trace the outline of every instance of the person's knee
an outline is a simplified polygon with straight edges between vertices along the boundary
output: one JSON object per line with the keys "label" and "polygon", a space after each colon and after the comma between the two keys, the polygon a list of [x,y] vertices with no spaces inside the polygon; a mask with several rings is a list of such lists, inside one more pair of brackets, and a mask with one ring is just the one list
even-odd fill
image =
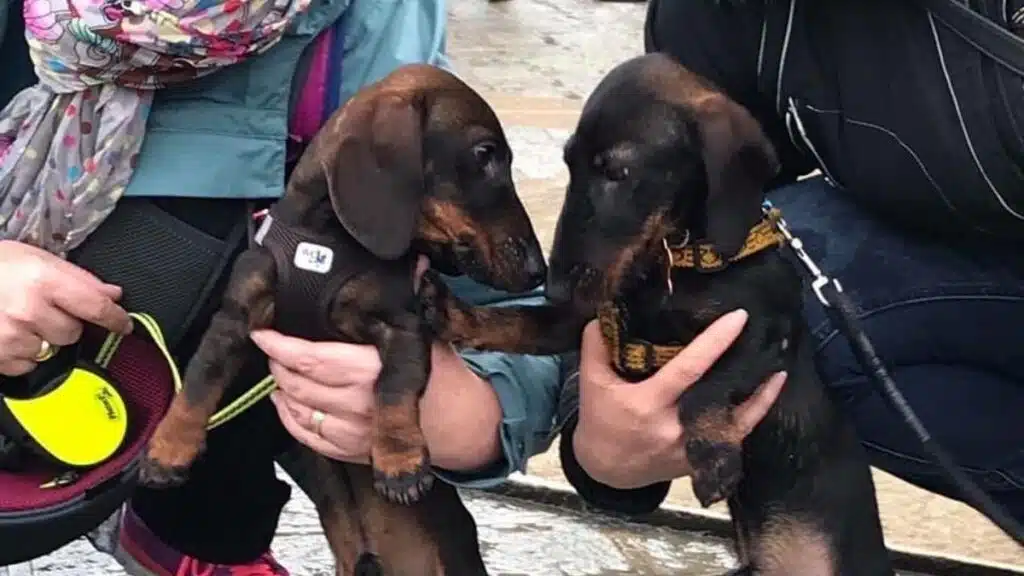
{"label": "person's knee", "polygon": [[[948,451],[960,469],[1018,518],[1024,518],[1024,429],[1015,424],[1024,405],[1024,381],[1005,377],[990,370],[954,364],[953,356],[941,354],[945,346],[937,343],[931,360],[925,358],[924,347],[916,351],[895,349],[890,345],[879,349],[899,389],[934,439]],[[819,353],[819,366],[823,377],[852,423],[868,453],[871,464],[920,487],[953,498],[961,498],[960,491],[932,459],[921,442],[852,357],[847,342],[838,337],[827,343]],[[876,341],[879,330],[877,326],[869,331]],[[888,358],[900,358],[902,362],[891,362]],[[916,363],[908,364],[911,357],[917,357]],[[889,330],[900,332],[890,324]]]}
{"label": "person's knee", "polygon": [[[1016,361],[1022,339],[1018,326],[1024,325],[1024,278],[1003,266],[981,263],[979,258],[965,258],[939,246],[913,241],[876,221],[834,191],[822,189],[820,181],[808,181],[770,195],[813,258],[827,274],[838,279],[857,309],[859,322],[912,408],[939,443],[946,447],[961,468],[1020,517],[1024,516],[1024,432],[1018,417],[1024,407],[1024,365]],[[872,459],[873,464],[922,487],[956,498],[960,494],[926,453],[920,440],[883,397],[853,354],[845,334],[836,328],[811,290],[805,290],[805,307],[817,350],[818,371],[853,422]]]}
{"label": "person's knee", "polygon": [[[800,238],[810,258],[829,276],[839,281],[863,318],[877,326],[882,326],[876,348],[885,349],[887,355],[908,350],[918,359],[905,359],[910,365],[925,361],[937,354],[954,363],[1004,371],[1024,378],[1024,366],[1012,361],[1018,343],[1023,339],[1013,327],[1024,321],[1024,276],[1013,263],[997,258],[998,254],[965,254],[935,242],[909,235],[879,220],[840,191],[830,188],[819,176],[771,191],[767,197],[780,209],[792,232]],[[817,297],[805,284],[805,312],[809,325],[818,338],[838,337]],[[903,360],[885,357],[886,362],[899,362]]]}

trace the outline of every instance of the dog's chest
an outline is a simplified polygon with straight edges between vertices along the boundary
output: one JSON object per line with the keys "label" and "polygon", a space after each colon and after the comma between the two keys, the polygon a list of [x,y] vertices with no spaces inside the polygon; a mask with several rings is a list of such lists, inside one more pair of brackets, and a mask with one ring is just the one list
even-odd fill
{"label": "dog's chest", "polygon": [[343,285],[371,263],[363,248],[349,238],[315,233],[301,227],[289,225],[275,218],[273,210],[263,220],[253,242],[268,250],[276,263],[274,329],[293,336],[313,340],[333,338],[339,335],[330,320],[332,306],[336,295]]}
{"label": "dog's chest", "polygon": [[738,308],[744,308],[750,312],[763,307],[758,296],[747,289],[732,286],[730,282],[703,276],[689,281],[685,278],[676,281],[671,293],[661,289],[656,293],[637,294],[626,302],[630,319],[630,332],[634,335],[659,344],[687,344],[722,315]]}

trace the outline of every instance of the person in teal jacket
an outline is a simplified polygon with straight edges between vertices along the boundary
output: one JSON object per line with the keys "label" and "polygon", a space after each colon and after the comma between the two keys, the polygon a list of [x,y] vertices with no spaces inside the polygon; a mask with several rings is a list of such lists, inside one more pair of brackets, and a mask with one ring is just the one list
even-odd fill
{"label": "person in teal jacket", "polygon": [[[426,62],[446,67],[444,0],[318,0],[277,45],[260,56],[184,86],[157,91],[148,121],[146,136],[132,180],[112,215],[68,259],[104,280],[93,296],[108,305],[102,323],[121,323],[123,309],[150,312],[161,322],[179,365],[186,364],[216,307],[230,258],[246,245],[246,221],[253,210],[282,194],[288,170],[302,144],[289,120],[317,54],[311,42],[330,29],[332,48],[341,60],[325,75],[334,95],[323,115],[404,62]],[[333,457],[366,462],[369,397],[380,362],[374,349],[338,343],[309,343],[266,331],[253,338],[267,353],[282,388],[272,402],[262,402],[212,434],[186,485],[170,490],[137,489],[123,516],[117,546],[118,557],[131,574],[287,574],[268,551],[290,488],[275,476],[274,460],[295,438]],[[454,351],[438,344],[433,355],[433,373],[423,401],[423,424],[440,477],[461,486],[479,487],[498,483],[551,443],[561,373],[559,358]],[[0,325],[18,297],[38,299],[39,310],[51,305],[46,293],[33,289],[35,280],[50,278],[57,286],[73,279],[52,255],[22,243],[0,240]],[[0,62],[0,107],[34,80],[25,45],[20,0],[0,0]],[[498,293],[460,278],[452,286],[467,300],[488,304],[540,301],[538,293],[519,295]],[[249,367],[235,387],[235,396],[266,373],[267,365]],[[35,326],[37,333],[58,330],[43,318],[29,318],[20,328]],[[0,349],[0,373],[14,361]],[[318,427],[310,416],[315,409],[326,415]],[[323,360],[312,370],[302,371],[309,358]]]}

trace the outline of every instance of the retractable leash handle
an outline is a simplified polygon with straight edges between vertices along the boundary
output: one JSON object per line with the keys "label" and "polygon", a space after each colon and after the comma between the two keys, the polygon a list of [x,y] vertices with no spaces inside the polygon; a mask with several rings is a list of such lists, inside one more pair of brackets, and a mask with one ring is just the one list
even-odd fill
{"label": "retractable leash handle", "polygon": [[[63,347],[29,374],[18,378],[0,378],[0,432],[6,439],[58,467],[72,469],[89,468],[103,463],[119,451],[128,434],[131,410],[121,392],[119,385],[106,371],[104,362],[83,357],[81,344]],[[19,454],[8,449],[3,466],[12,466],[8,459],[13,457],[16,468]]]}
{"label": "retractable leash handle", "polygon": [[[895,409],[919,439],[926,451],[961,492],[965,501],[983,514],[1004,532],[1020,544],[1024,546],[1024,527],[959,468],[951,456],[931,435],[902,394],[858,322],[856,308],[837,280],[827,276],[806,252],[800,239],[792,234],[784,218],[780,216],[777,221],[778,230],[786,239],[787,243],[812,278],[811,287],[829,316],[846,338],[856,359],[869,374],[871,378],[891,407]],[[766,199],[762,207],[766,213],[774,208]]]}

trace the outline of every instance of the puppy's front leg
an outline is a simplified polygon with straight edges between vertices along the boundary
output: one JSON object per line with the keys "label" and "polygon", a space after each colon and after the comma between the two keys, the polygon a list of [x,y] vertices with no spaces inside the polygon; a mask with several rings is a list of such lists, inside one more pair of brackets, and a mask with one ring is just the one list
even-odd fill
{"label": "puppy's front leg", "polygon": [[276,273],[273,257],[261,247],[244,251],[234,264],[228,286],[220,308],[214,315],[195,355],[189,363],[184,378],[183,391],[174,398],[168,411],[156,430],[140,468],[140,483],[154,487],[178,485],[185,481],[188,469],[205,445],[206,427],[228,385],[234,380],[252,349],[249,334],[252,330],[271,326],[274,312],[274,289]]}
{"label": "puppy's front leg", "polygon": [[381,322],[370,327],[371,336],[380,353],[382,365],[376,386],[376,408],[374,414],[371,454],[375,489],[391,501],[406,504],[417,502],[433,483],[427,446],[420,425],[419,401],[426,387],[430,372],[431,340],[420,329],[419,317],[410,312],[387,324]]}
{"label": "puppy's front leg", "polygon": [[583,328],[587,320],[568,308],[549,305],[525,306],[474,306],[466,303],[453,294],[441,277],[431,270],[424,276],[419,292],[423,321],[436,338],[459,347],[528,355],[547,355],[563,353],[578,349]]}
{"label": "puppy's front leg", "polygon": [[769,339],[761,330],[748,327],[725,355],[697,382],[682,394],[679,401],[680,419],[683,426],[687,458],[693,470],[692,485],[695,496],[704,508],[731,496],[742,478],[742,455],[743,431],[737,427],[734,416],[735,404],[744,398],[748,398],[768,375],[781,368],[785,345],[781,339]]}
{"label": "puppy's front leg", "polygon": [[733,410],[728,398],[736,387],[737,374],[724,372],[716,374],[712,370],[684,393],[679,400],[680,418],[684,432],[686,457],[692,468],[692,486],[695,497],[705,508],[730,496],[742,478],[742,438],[734,425]]}

